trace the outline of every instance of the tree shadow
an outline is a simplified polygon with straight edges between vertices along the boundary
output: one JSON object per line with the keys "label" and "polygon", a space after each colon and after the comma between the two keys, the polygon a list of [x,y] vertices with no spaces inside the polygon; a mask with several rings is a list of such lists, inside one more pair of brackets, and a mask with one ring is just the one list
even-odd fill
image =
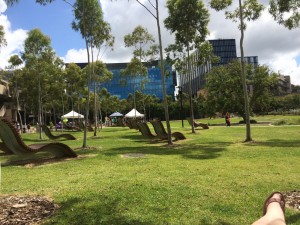
{"label": "tree shadow", "polygon": [[269,139],[271,140],[263,141],[257,141],[246,143],[245,144],[245,145],[254,146],[259,146],[276,147],[300,147],[300,140],[292,140],[274,139]]}
{"label": "tree shadow", "polygon": [[187,158],[201,160],[213,159],[221,156],[221,152],[226,150],[226,147],[230,145],[230,142],[213,142],[215,143],[199,144],[194,144],[193,146],[176,144],[169,146],[170,145],[159,146],[155,146],[155,148],[152,146],[127,147],[123,147],[113,148],[103,154],[111,156],[130,154],[134,153],[138,154],[153,155],[180,155],[184,158]]}
{"label": "tree shadow", "polygon": [[124,206],[120,205],[121,200],[114,196],[114,197],[102,195],[98,194],[100,195],[95,196],[91,195],[92,196],[76,197],[67,199],[67,201],[61,203],[61,207],[57,211],[55,216],[49,219],[44,223],[45,225],[49,224],[63,223],[72,225],[73,224],[96,224],[109,225],[113,224],[124,225],[150,225],[154,223],[152,223],[138,220],[131,217],[130,214],[126,215],[127,210]]}
{"label": "tree shadow", "polygon": [[296,222],[300,221],[300,213],[296,213],[298,214],[291,215],[286,217],[287,224],[294,223],[295,224],[299,224]]}

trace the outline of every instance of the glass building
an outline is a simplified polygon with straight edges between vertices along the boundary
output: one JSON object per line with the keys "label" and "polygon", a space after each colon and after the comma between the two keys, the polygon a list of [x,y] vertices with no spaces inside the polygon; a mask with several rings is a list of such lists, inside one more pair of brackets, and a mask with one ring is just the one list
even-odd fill
{"label": "glass building", "polygon": [[[192,54],[191,61],[192,68],[191,69],[191,77],[190,75],[192,86],[192,96],[196,96],[205,85],[205,78],[206,74],[210,71],[212,67],[218,66],[225,65],[229,63],[233,60],[239,59],[236,52],[236,44],[235,39],[217,39],[215,40],[209,40],[209,41],[213,48],[213,54],[219,57],[219,62],[213,64],[208,62],[202,65],[197,65],[197,60],[200,56],[199,52],[197,51]],[[186,74],[179,74],[177,80],[178,78],[178,87],[179,85],[184,93],[189,93],[189,76]],[[252,64],[253,70],[258,64],[258,56],[250,56],[244,58],[246,63]]]}
{"label": "glass building", "polygon": [[[159,66],[159,60],[145,64],[146,68],[147,66],[148,73],[146,77],[139,77],[123,76],[120,74],[121,70],[126,68],[127,63],[110,63],[106,64],[107,68],[113,73],[113,77],[110,81],[103,83],[97,84],[97,89],[100,90],[105,87],[109,91],[111,95],[119,97],[121,99],[126,99],[129,94],[133,94],[136,89],[143,93],[150,95],[154,95],[161,100],[163,99],[162,86],[161,68]],[[171,66],[167,65],[165,69],[165,78],[166,94],[174,97],[174,93],[176,84],[176,73],[172,70]],[[85,63],[77,63],[82,68],[88,64]],[[93,82],[91,85],[91,91],[95,90]],[[145,84],[143,89],[141,84]]]}
{"label": "glass building", "polygon": [[209,40],[209,41],[213,48],[213,54],[219,57],[219,59],[220,59],[218,63],[214,63],[213,62],[212,67],[222,65],[228,64],[231,61],[237,58],[236,50],[236,46],[235,39],[217,39],[215,40]]}

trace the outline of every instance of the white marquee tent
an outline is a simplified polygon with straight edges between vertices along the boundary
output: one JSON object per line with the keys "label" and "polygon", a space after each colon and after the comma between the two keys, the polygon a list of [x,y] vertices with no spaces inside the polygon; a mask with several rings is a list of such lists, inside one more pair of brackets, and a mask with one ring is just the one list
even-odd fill
{"label": "white marquee tent", "polygon": [[136,109],[133,109],[124,116],[127,118],[142,117],[144,117],[144,114],[139,113]]}
{"label": "white marquee tent", "polygon": [[72,118],[76,119],[77,118],[84,118],[84,116],[83,115],[78,113],[74,111],[72,111],[62,116],[63,119],[68,118],[66,119]]}

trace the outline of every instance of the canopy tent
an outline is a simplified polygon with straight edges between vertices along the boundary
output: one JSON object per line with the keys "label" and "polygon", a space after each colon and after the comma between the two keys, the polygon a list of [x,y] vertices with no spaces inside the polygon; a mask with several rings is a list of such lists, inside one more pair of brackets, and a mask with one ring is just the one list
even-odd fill
{"label": "canopy tent", "polygon": [[109,117],[121,117],[124,115],[120,113],[116,111],[117,112],[112,113]]}
{"label": "canopy tent", "polygon": [[72,110],[72,111],[62,116],[63,119],[68,118],[66,119],[71,118],[84,118],[84,116],[83,115],[76,112]]}
{"label": "canopy tent", "polygon": [[144,117],[144,114],[139,113],[136,109],[133,109],[124,116],[127,118],[142,117]]}

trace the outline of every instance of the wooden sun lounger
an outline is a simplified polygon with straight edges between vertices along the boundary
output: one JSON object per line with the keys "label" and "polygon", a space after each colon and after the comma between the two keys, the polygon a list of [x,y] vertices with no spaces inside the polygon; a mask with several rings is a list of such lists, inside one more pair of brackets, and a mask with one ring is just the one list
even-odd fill
{"label": "wooden sun lounger", "polygon": [[48,138],[54,140],[62,138],[69,140],[76,140],[76,139],[73,135],[69,134],[62,134],[56,135],[56,136],[52,134],[50,129],[45,125],[41,125],[41,127],[44,132]]}
{"label": "wooden sun lounger", "polygon": [[150,129],[147,123],[145,122],[141,122],[136,125],[139,127],[139,131],[141,132],[142,136],[147,137],[145,138],[153,139],[157,137],[156,135],[152,134]]}
{"label": "wooden sun lounger", "polygon": [[[195,129],[197,127],[202,127],[204,129],[209,129],[208,124],[200,123],[199,123],[194,120],[194,125]],[[191,117],[189,117],[186,118],[188,122],[192,127],[192,121]]]}
{"label": "wooden sun lounger", "polygon": [[20,135],[16,129],[13,124],[6,119],[2,118],[1,120],[0,118],[0,136],[3,142],[7,148],[17,155],[24,155],[33,154],[42,151],[44,151],[52,153],[55,157],[59,158],[60,157],[77,157],[77,154],[68,146],[62,143],[46,143],[27,145],[24,143]]}
{"label": "wooden sun lounger", "polygon": [[[168,135],[161,121],[157,120],[150,121],[151,125],[152,124],[157,135],[160,139],[168,139]],[[180,132],[174,132],[170,135],[176,139],[174,140],[183,140],[187,138]]]}
{"label": "wooden sun lounger", "polygon": [[7,154],[15,154],[8,148],[7,147],[3,142],[0,142],[0,150]]}

